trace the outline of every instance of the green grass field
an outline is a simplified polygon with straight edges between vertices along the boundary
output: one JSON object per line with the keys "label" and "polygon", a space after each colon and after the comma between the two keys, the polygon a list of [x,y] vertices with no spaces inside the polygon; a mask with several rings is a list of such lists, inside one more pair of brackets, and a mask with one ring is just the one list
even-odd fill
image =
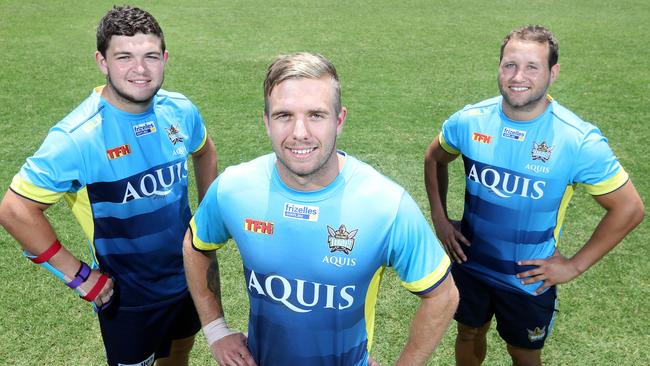
{"label": "green grass field", "polygon": [[[338,147],[370,163],[406,188],[426,213],[428,209],[422,176],[423,152],[447,116],[464,106],[495,95],[498,52],[501,39],[511,28],[535,22],[549,26],[559,37],[561,74],[550,92],[558,101],[601,128],[647,204],[650,192],[646,137],[650,135],[650,47],[650,3],[645,0],[520,2],[516,1],[375,1],[364,3],[336,1],[168,1],[135,2],[155,15],[164,29],[170,56],[164,89],[183,92],[199,106],[219,153],[219,170],[271,151],[262,122],[262,84],[266,65],[278,54],[304,50],[323,53],[336,64],[342,81],[344,103],[349,109],[349,117]],[[4,192],[25,159],[37,149],[48,130],[104,81],[94,62],[96,24],[113,2],[1,0],[0,9],[0,75],[0,192]],[[543,356],[547,365],[650,365],[650,269],[649,224],[643,224],[596,266],[576,280],[559,288],[560,312]],[[104,363],[99,327],[89,306],[42,269],[22,258],[17,244],[4,230],[0,230],[0,365],[100,365]],[[389,270],[381,286],[372,355],[385,366],[393,363],[405,342],[407,327],[419,300],[400,287],[398,278]],[[233,244],[220,255],[225,310],[230,324],[242,330],[247,324],[247,301],[239,256]],[[601,216],[603,210],[581,190],[570,205],[560,249],[569,256],[585,242]],[[87,261],[86,244],[66,205],[59,203],[47,211],[63,243]],[[457,218],[462,210],[462,166],[458,161],[451,166],[450,209]],[[453,365],[454,325],[430,361],[431,365]],[[509,365],[504,346],[492,330],[486,365]],[[192,355],[192,365],[208,365],[212,360],[201,335]]]}

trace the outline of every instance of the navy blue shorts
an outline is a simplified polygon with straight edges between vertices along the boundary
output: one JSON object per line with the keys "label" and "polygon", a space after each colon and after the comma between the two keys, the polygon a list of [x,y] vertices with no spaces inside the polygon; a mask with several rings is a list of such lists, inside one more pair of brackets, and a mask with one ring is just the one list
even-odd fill
{"label": "navy blue shorts", "polygon": [[455,317],[457,322],[470,327],[481,327],[495,316],[497,324],[497,330],[502,339],[507,343],[513,346],[529,349],[541,349],[544,345],[544,341],[550,334],[557,309],[556,286],[551,287],[543,294],[536,296],[499,289],[478,279],[455,264],[452,267],[452,274],[460,295],[460,302]]}
{"label": "navy blue shorts", "polygon": [[108,363],[110,366],[129,365],[147,366],[152,364],[155,359],[168,357],[172,340],[190,337],[196,334],[201,327],[199,319],[189,292],[186,292],[183,296],[155,306],[132,308],[118,308],[111,311],[99,312],[99,321]]}

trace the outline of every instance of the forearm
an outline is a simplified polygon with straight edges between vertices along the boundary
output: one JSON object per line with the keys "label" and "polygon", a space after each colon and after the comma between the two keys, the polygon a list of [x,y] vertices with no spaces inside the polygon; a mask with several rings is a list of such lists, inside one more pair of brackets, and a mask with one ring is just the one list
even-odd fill
{"label": "forearm", "polygon": [[183,257],[187,283],[202,324],[204,326],[214,320],[224,316],[221,303],[220,284],[218,265],[214,252],[208,253],[199,252],[192,247],[190,233],[189,229],[184,241],[183,250]]}
{"label": "forearm", "polygon": [[455,158],[453,155],[444,153],[440,146],[437,137],[426,151],[424,168],[425,176],[425,186],[431,211],[431,215],[434,222],[438,220],[447,219],[447,206],[446,208],[448,185],[448,163]]}
{"label": "forearm", "polygon": [[192,156],[197,190],[200,203],[210,185],[213,182],[217,175],[217,158],[216,149],[211,139],[208,137],[205,144],[201,150],[193,155]]}
{"label": "forearm", "polygon": [[458,304],[458,293],[452,278],[449,274],[446,279],[434,291],[436,292],[429,296],[423,297],[420,305],[411,323],[409,338],[399,359],[396,365],[424,365],[435,349],[440,342],[448,327]]}
{"label": "forearm", "polygon": [[[0,222],[5,229],[16,239],[23,249],[33,255],[38,255],[46,251],[57,239],[56,233],[45,216],[44,211],[49,206],[31,201],[19,196],[9,189],[0,205]],[[52,257],[47,262],[66,276],[68,280],[74,277],[79,268],[80,264],[79,260],[72,255],[64,246]]]}

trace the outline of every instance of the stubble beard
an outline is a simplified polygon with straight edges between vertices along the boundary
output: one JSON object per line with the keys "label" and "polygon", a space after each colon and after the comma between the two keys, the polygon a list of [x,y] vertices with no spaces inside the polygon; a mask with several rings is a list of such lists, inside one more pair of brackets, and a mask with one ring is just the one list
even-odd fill
{"label": "stubble beard", "polygon": [[161,80],[160,84],[154,89],[148,97],[141,99],[137,99],[133,96],[128,94],[117,87],[115,83],[113,83],[109,73],[107,76],[107,83],[114,92],[118,98],[131,104],[139,105],[144,106],[148,106],[151,102],[156,94],[160,89],[162,85],[163,80]]}

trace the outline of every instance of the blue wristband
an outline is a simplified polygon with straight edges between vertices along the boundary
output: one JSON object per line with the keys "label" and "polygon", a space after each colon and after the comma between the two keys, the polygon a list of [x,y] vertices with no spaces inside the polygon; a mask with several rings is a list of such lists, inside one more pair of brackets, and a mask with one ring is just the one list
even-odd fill
{"label": "blue wristband", "polygon": [[75,276],[76,277],[69,282],[65,284],[72,289],[75,289],[87,280],[90,274],[91,270],[89,266],[85,263],[81,261],[81,265]]}

